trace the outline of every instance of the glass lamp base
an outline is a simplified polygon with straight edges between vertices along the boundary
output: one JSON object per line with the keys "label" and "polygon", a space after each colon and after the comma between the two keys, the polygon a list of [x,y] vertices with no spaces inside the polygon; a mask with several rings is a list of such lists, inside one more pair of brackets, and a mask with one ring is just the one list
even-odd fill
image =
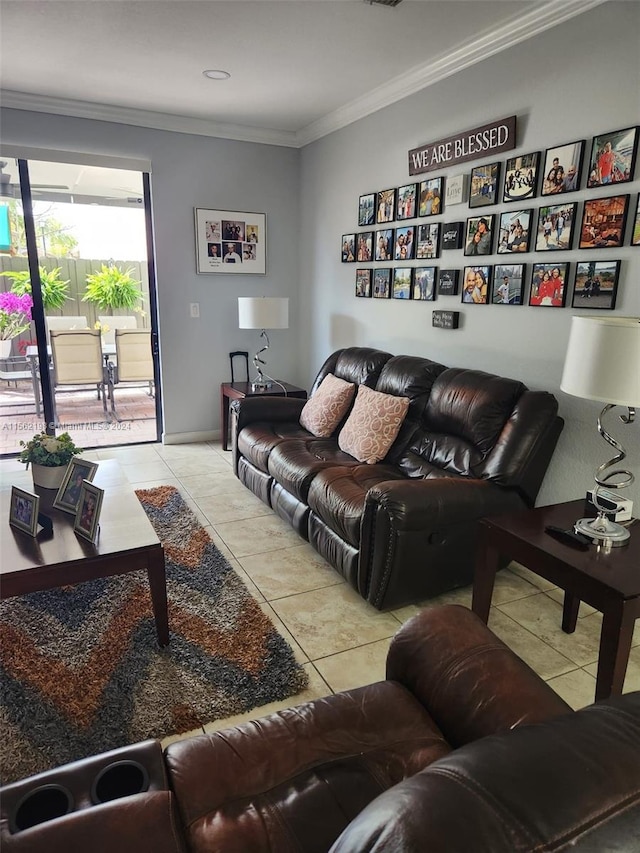
{"label": "glass lamp base", "polygon": [[582,518],[575,522],[574,527],[575,532],[582,534],[588,537],[597,544],[606,542],[612,547],[619,547],[629,544],[630,535],[629,530],[617,523],[611,521],[605,516],[600,515],[595,518]]}

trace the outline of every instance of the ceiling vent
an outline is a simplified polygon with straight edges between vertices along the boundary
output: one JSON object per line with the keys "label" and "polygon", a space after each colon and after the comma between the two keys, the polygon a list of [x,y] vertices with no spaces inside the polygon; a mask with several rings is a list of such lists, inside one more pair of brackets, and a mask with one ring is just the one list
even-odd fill
{"label": "ceiling vent", "polygon": [[395,7],[399,5],[403,0],[364,0],[364,2],[370,5],[381,5],[391,7]]}

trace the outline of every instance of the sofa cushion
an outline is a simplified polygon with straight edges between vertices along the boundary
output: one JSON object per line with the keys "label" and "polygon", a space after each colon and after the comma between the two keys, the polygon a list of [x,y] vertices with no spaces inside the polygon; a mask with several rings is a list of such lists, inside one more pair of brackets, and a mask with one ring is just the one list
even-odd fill
{"label": "sofa cushion", "polygon": [[320,369],[313,384],[311,391],[312,397],[324,378],[330,373],[348,382],[375,388],[381,371],[385,363],[392,357],[391,353],[365,347],[348,347],[334,352],[326,360]]}
{"label": "sofa cushion", "polygon": [[359,465],[355,459],[338,448],[335,438],[315,438],[310,436],[306,439],[293,439],[281,442],[273,448],[268,460],[268,472],[274,479],[299,500],[308,503],[308,494],[310,485],[319,471],[328,468]]}
{"label": "sofa cushion", "polygon": [[300,417],[300,423],[304,428],[317,437],[330,437],[346,414],[352,401],[356,389],[354,384],[338,378],[330,373],[324,379],[318,389],[306,403],[302,410]]}
{"label": "sofa cushion", "polygon": [[242,429],[237,436],[237,443],[239,454],[247,459],[258,469],[267,473],[269,457],[274,448],[286,439],[295,438],[301,439],[312,438],[311,434],[307,431],[297,422],[254,422]]}
{"label": "sofa cushion", "polygon": [[396,438],[406,416],[410,400],[406,397],[400,397],[375,391],[364,386],[360,386],[351,412],[338,437],[339,448],[362,462],[374,464],[384,459]]}

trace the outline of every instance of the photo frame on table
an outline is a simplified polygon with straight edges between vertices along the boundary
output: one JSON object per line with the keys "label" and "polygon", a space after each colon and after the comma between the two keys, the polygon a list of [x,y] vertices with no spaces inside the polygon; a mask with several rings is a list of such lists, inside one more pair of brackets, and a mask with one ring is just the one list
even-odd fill
{"label": "photo frame on table", "polygon": [[15,486],[12,486],[10,501],[10,505],[9,524],[13,527],[35,538],[37,532],[39,508],[39,495],[26,491]]}
{"label": "photo frame on table", "polygon": [[620,260],[607,260],[603,261],[577,261],[572,302],[572,307],[593,310],[614,310],[616,302],[620,269],[621,264]]}
{"label": "photo frame on table", "polygon": [[426,259],[437,258],[439,254],[441,223],[422,223],[417,225],[417,236],[416,259]]}
{"label": "photo frame on table", "polygon": [[463,281],[461,302],[471,304],[489,304],[492,280],[492,267],[488,265],[486,266],[469,266],[464,268],[464,272]]}
{"label": "photo frame on table", "polygon": [[375,222],[376,208],[376,193],[369,193],[360,196],[358,206],[358,226],[363,227],[373,225]]}
{"label": "photo frame on table", "polygon": [[196,262],[196,273],[201,274],[266,274],[266,214],[260,213],[195,208]]}
{"label": "photo frame on table", "polygon": [[394,236],[394,229],[382,229],[375,232],[375,251],[374,255],[375,261],[389,261],[393,260],[394,247],[395,243]]}
{"label": "photo frame on table", "polygon": [[391,268],[380,268],[373,271],[373,290],[372,294],[373,298],[379,298],[386,299],[390,298],[391,292]]}
{"label": "photo frame on table", "polygon": [[635,126],[620,130],[608,132],[594,137],[591,144],[588,166],[587,188],[606,187],[616,184],[632,181],[635,168],[638,145],[638,137],[639,127]]}
{"label": "photo frame on table", "polygon": [[63,480],[54,500],[53,507],[74,515],[76,514],[82,486],[84,479],[92,483],[99,464],[75,456],[69,463]]}
{"label": "photo frame on table", "polygon": [[585,144],[583,139],[578,141],[546,149],[543,167],[543,175],[541,195],[545,196],[577,191],[580,186],[583,153]]}
{"label": "photo frame on table", "polygon": [[393,269],[392,288],[392,298],[397,299],[411,299],[413,279],[413,268],[409,267],[398,267]]}
{"label": "photo frame on table", "polygon": [[399,227],[395,229],[395,242],[393,259],[402,261],[411,260],[415,257],[415,226],[406,226],[404,227]]}
{"label": "photo frame on table", "polygon": [[442,213],[443,183],[443,178],[439,177],[421,181],[418,186],[418,214],[420,217],[436,215]]}
{"label": "photo frame on table", "polygon": [[499,185],[501,162],[494,163],[475,167],[471,169],[470,183],[469,208],[475,208],[495,204],[498,199],[500,183]]}
{"label": "photo frame on table", "polygon": [[416,218],[416,212],[417,208],[416,183],[402,186],[397,189],[396,204],[397,209],[396,220],[404,220]]}
{"label": "photo frame on table", "polygon": [[569,269],[569,263],[537,263],[533,265],[532,278],[528,305],[534,307],[547,307],[560,308],[565,306]]}
{"label": "photo frame on table", "polygon": [[341,238],[341,262],[346,263],[355,262],[356,258],[355,248],[356,242],[356,233],[351,233],[349,234],[343,234]]}
{"label": "photo frame on table", "polygon": [[630,195],[614,196],[585,200],[584,205],[579,244],[579,249],[592,249],[618,248],[623,245],[625,225]]}
{"label": "photo frame on table", "polygon": [[438,283],[438,295],[458,295],[459,279],[459,269],[441,269],[440,271]]}
{"label": "photo frame on table", "polygon": [[471,217],[466,220],[466,232],[464,244],[464,254],[467,256],[484,255],[490,255],[492,252],[493,236],[495,224],[495,214],[478,217]]}
{"label": "photo frame on table", "polygon": [[356,234],[356,262],[371,262],[373,259],[373,231],[365,231]]}
{"label": "photo frame on table", "polygon": [[384,190],[377,192],[376,209],[376,222],[379,224],[387,222],[391,222],[395,220],[395,214],[396,192],[395,188]]}
{"label": "photo frame on table", "polygon": [[361,268],[356,269],[356,273],[355,296],[358,297],[371,298],[372,269],[368,268]]}
{"label": "photo frame on table", "polygon": [[505,171],[503,185],[503,202],[522,201],[536,196],[541,152],[537,151],[507,159],[505,166]]}
{"label": "photo frame on table", "polygon": [[80,494],[74,524],[74,532],[79,535],[92,542],[96,541],[98,535],[100,514],[105,491],[87,481],[84,481]]}
{"label": "photo frame on table", "polygon": [[639,193],[636,202],[636,208],[632,232],[631,237],[631,246],[640,246],[640,195]]}
{"label": "photo frame on table", "polygon": [[494,266],[491,303],[501,305],[522,305],[523,299],[526,264],[502,264]]}
{"label": "photo frame on table", "polygon": [[414,269],[413,286],[413,299],[419,301],[434,301],[436,297],[436,284],[437,268],[434,266],[426,266],[424,267],[417,267]]}
{"label": "photo frame on table", "polygon": [[578,203],[566,203],[541,207],[538,212],[538,220],[536,234],[535,251],[567,250],[571,248]]}
{"label": "photo frame on table", "polygon": [[519,254],[529,251],[530,242],[532,209],[519,210],[509,210],[501,214],[498,235],[498,246],[497,250],[498,254],[513,253]]}

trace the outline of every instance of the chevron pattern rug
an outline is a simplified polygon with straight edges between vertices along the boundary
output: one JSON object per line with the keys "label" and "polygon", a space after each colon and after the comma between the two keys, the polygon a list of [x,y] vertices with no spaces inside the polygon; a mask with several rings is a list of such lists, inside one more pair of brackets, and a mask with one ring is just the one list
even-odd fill
{"label": "chevron pattern rug", "polygon": [[146,572],[142,571],[1,601],[0,614],[0,767],[2,784],[87,756],[150,737],[164,738],[295,694],[305,688],[308,678],[291,651],[174,487],[162,487],[136,492],[165,549],[171,640],[168,649],[158,648]]}

